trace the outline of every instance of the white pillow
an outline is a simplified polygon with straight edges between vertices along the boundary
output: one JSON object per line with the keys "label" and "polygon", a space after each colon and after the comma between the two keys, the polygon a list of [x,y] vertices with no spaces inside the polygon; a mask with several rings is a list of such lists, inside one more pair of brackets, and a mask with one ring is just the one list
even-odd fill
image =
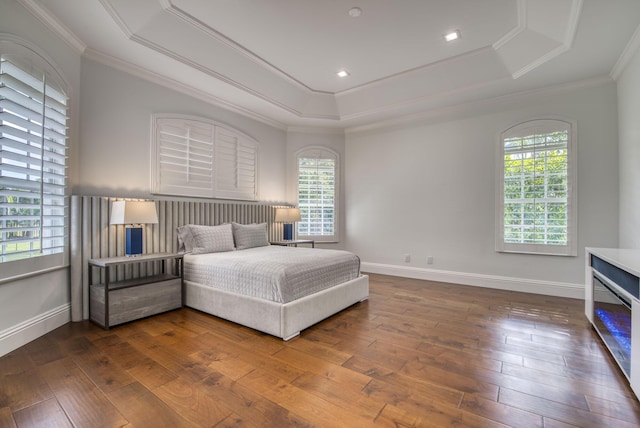
{"label": "white pillow", "polygon": [[231,251],[235,249],[231,224],[225,224],[217,226],[189,225],[178,227],[179,250],[196,254]]}
{"label": "white pillow", "polygon": [[232,223],[233,227],[233,233],[236,249],[240,250],[250,248],[270,245],[267,234],[267,223],[244,225],[236,223]]}

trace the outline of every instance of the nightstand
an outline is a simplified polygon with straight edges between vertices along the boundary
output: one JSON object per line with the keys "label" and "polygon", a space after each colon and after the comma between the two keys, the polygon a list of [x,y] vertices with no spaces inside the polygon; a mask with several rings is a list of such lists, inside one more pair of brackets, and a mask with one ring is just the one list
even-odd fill
{"label": "nightstand", "polygon": [[[183,303],[183,254],[159,253],[142,255],[134,257],[115,257],[92,259],[88,260],[89,302],[89,311],[90,319],[107,330],[112,326],[182,307]],[[160,273],[156,274],[152,272],[137,278],[119,281],[112,281],[110,268],[129,265],[146,263],[147,262],[160,262]],[[104,283],[93,284],[93,271],[96,267],[104,270]],[[166,264],[167,260],[175,262],[175,274],[167,273]]]}
{"label": "nightstand", "polygon": [[315,248],[315,241],[313,240],[280,240],[278,241],[272,241],[269,243],[273,245],[286,246],[292,246],[297,247],[299,243],[300,244],[311,244],[311,248]]}

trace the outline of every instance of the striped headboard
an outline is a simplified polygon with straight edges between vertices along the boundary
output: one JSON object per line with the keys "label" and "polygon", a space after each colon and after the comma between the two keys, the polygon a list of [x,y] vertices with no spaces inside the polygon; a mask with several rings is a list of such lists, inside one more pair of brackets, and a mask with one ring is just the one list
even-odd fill
{"label": "striped headboard", "polygon": [[[120,198],[73,195],[71,199],[71,243],[71,289],[72,321],[88,320],[88,260],[94,258],[124,256],[125,229],[123,225],[109,225],[112,201],[124,199]],[[268,222],[268,234],[271,241],[282,237],[282,225],[274,222],[275,208],[283,205],[260,203],[155,200],[159,223],[144,226],[144,248],[146,253],[159,252],[177,252],[178,246],[176,227],[186,224],[215,225],[231,222],[247,224]],[[159,270],[159,262],[141,264],[135,264],[117,268],[110,274],[120,280],[145,275],[148,269]],[[96,269],[93,274],[99,274]]]}

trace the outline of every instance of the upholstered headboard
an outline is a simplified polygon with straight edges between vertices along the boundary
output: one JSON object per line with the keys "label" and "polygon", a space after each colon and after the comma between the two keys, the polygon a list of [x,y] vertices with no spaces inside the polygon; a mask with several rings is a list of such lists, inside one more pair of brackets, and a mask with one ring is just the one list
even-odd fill
{"label": "upholstered headboard", "polygon": [[[120,198],[75,195],[71,197],[70,229],[71,265],[71,287],[72,321],[88,320],[88,260],[94,258],[112,257],[124,255],[125,230],[123,225],[109,225],[111,202]],[[155,200],[159,223],[144,226],[144,252],[177,252],[178,248],[176,229],[179,225],[189,224],[216,225],[230,222],[247,223],[268,223],[269,240],[274,240],[282,237],[282,225],[274,222],[275,208],[282,205],[263,203],[218,202],[164,200]],[[147,269],[159,270],[158,262],[116,268],[115,274],[118,279],[134,278],[140,275],[145,275]]]}

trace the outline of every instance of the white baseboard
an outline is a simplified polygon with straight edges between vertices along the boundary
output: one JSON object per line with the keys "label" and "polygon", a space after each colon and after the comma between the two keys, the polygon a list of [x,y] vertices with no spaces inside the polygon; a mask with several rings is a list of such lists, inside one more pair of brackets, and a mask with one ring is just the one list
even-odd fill
{"label": "white baseboard", "polygon": [[0,357],[71,321],[71,309],[70,304],[65,304],[7,329],[0,331]]}
{"label": "white baseboard", "polygon": [[584,284],[577,284],[519,278],[469,273],[401,266],[385,264],[361,262],[361,271],[368,273],[374,273],[409,278],[451,283],[522,292],[560,297],[584,299]]}

